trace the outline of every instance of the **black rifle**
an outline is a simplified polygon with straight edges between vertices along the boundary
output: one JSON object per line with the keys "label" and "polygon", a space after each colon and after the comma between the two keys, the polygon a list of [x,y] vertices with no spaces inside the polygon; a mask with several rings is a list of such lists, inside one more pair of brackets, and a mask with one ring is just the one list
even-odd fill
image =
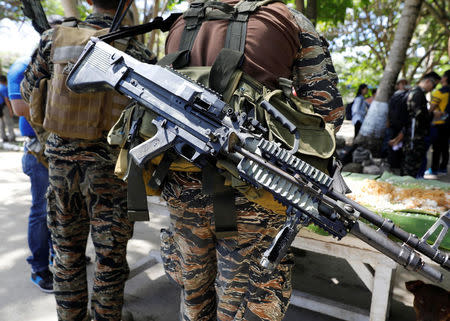
{"label": "black rifle", "polygon": [[[417,252],[422,253],[446,269],[450,269],[449,255],[437,249],[450,226],[450,211],[443,215],[422,239],[399,228],[393,222],[374,213],[332,188],[333,179],[295,156],[296,149],[286,150],[276,143],[265,139],[259,134],[249,129],[249,119],[245,113],[238,114],[221,99],[220,95],[171,69],[143,63],[97,39],[91,39],[68,77],[67,86],[75,92],[91,92],[113,88],[148,108],[159,116],[152,123],[158,128],[155,136],[129,151],[137,165],[143,166],[146,161],[170,149],[201,168],[218,159],[224,159],[235,164],[240,177],[254,186],[264,188],[287,208],[287,221],[261,259],[261,265],[272,270],[285,255],[300,228],[313,222],[338,239],[350,233],[372,246],[409,270],[413,270],[434,281],[442,281],[442,273],[426,264]],[[296,138],[297,147],[299,134],[295,126],[267,102],[263,101],[260,106],[282,123]],[[429,245],[426,240],[442,224],[442,229],[434,245]],[[361,217],[380,229],[376,231],[360,220]],[[388,238],[389,234],[405,243],[400,245]]]}
{"label": "black rifle", "polygon": [[32,24],[34,28],[37,32],[41,34],[45,31],[51,28],[44,11],[40,0],[22,0],[22,8],[24,15],[32,20]]}

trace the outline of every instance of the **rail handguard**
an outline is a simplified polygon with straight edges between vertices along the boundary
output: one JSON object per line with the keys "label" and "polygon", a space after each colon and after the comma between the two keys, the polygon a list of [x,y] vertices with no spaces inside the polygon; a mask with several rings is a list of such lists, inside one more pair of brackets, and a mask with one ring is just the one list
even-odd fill
{"label": "rail handguard", "polygon": [[[268,269],[274,269],[286,253],[293,240],[301,227],[313,223],[339,239],[350,233],[378,250],[409,270],[415,271],[435,282],[442,281],[442,273],[423,262],[418,252],[428,257],[445,269],[450,270],[449,255],[439,250],[439,244],[445,236],[450,222],[450,211],[442,215],[437,224],[443,227],[434,245],[428,245],[427,240],[436,229],[436,225],[421,239],[401,229],[391,221],[380,216],[339,193],[332,187],[333,179],[294,155],[297,149],[287,150],[277,143],[264,139],[262,134],[248,124],[249,120],[246,114],[238,114],[215,92],[171,69],[143,63],[97,39],[92,37],[69,76],[67,82],[68,87],[75,92],[90,92],[113,88],[159,115],[152,123],[157,127],[157,135],[132,149],[129,153],[140,167],[147,161],[171,148],[179,155],[200,167],[219,159],[225,159],[235,164],[241,178],[258,188],[264,188],[287,208],[287,218],[284,225],[261,259],[261,264]],[[293,146],[298,146],[299,134],[295,126],[266,101],[260,105],[282,123],[297,138]],[[359,219],[364,219],[379,229],[373,229]],[[389,236],[396,238],[401,244],[391,240]]]}

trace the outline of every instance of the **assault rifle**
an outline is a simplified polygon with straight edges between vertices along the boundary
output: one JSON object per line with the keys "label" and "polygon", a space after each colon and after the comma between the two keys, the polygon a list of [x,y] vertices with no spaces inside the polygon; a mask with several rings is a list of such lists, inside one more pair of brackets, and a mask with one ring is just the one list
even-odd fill
{"label": "assault rifle", "polygon": [[[148,160],[170,149],[200,167],[218,159],[225,159],[235,164],[240,177],[254,186],[264,188],[287,208],[287,221],[261,259],[262,266],[273,270],[286,253],[300,228],[313,223],[339,239],[350,233],[372,246],[409,270],[415,271],[433,281],[442,282],[442,273],[425,263],[417,252],[422,253],[449,271],[450,267],[449,256],[438,248],[450,224],[450,211],[444,214],[422,239],[399,228],[391,221],[381,217],[336,191],[332,185],[332,178],[294,155],[298,148],[287,150],[275,142],[267,140],[254,128],[259,127],[244,113],[238,114],[222,100],[220,95],[170,68],[142,63],[96,38],[91,38],[69,76],[67,82],[68,87],[76,92],[91,92],[112,88],[138,102],[158,115],[153,121],[158,131],[155,136],[130,150],[133,160],[141,166]],[[264,100],[260,106],[286,127],[297,139],[293,146],[298,146],[299,133],[296,127],[270,104]],[[427,243],[428,237],[439,227],[443,227],[433,246]],[[364,219],[380,229],[376,230],[359,219]],[[404,243],[400,245],[387,236],[393,236]]]}

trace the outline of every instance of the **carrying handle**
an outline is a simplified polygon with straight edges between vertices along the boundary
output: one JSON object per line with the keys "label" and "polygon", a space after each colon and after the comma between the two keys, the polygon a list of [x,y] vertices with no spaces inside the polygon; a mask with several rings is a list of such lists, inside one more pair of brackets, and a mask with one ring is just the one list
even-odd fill
{"label": "carrying handle", "polygon": [[294,134],[297,130],[296,126],[291,122],[271,104],[265,100],[263,100],[260,104],[261,107],[277,120],[282,123],[283,126],[288,129],[291,134]]}
{"label": "carrying handle", "polygon": [[292,149],[288,152],[293,155],[294,154],[298,151],[300,142],[300,135],[298,131],[296,126],[281,113],[272,105],[268,102],[268,101],[264,100],[260,103],[260,106],[283,125],[283,127],[287,128],[288,129],[290,133],[294,135],[294,143]]}

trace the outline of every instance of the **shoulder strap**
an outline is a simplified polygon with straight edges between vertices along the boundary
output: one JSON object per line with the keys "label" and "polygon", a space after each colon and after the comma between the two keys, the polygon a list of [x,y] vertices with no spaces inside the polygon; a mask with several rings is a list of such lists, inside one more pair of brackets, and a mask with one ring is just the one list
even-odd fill
{"label": "shoulder strap", "polygon": [[163,17],[156,17],[150,22],[140,25],[128,27],[124,27],[115,32],[109,33],[98,38],[104,41],[108,42],[127,37],[130,37],[146,33],[156,29],[158,29],[164,32],[169,30],[173,24],[181,15],[181,13],[172,13],[170,16],[163,20]]}
{"label": "shoulder strap", "polygon": [[189,9],[183,14],[183,18],[185,21],[185,25],[179,47],[179,51],[187,50],[191,50],[196,37],[205,17],[205,4],[208,0],[194,0],[190,5]]}
{"label": "shoulder strap", "polygon": [[224,47],[242,52],[244,52],[247,27],[248,20],[250,15],[261,7],[270,3],[281,1],[279,0],[264,0],[260,1],[242,0],[235,7],[235,14],[229,23]]}

